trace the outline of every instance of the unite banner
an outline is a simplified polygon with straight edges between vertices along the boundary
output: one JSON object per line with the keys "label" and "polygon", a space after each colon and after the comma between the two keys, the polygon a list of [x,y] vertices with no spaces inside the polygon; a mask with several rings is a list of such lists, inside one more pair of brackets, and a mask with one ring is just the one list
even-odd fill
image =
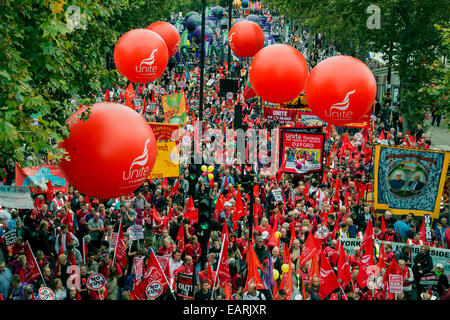
{"label": "unite banner", "polygon": [[181,93],[177,93],[169,95],[162,95],[162,102],[164,113],[164,118],[166,123],[186,125],[187,118],[186,117],[186,98],[184,92],[179,92]]}
{"label": "unite banner", "polygon": [[298,174],[306,174],[314,172],[321,172],[322,170],[324,143],[324,134],[317,132],[307,132],[302,130],[302,128],[282,128],[280,138],[280,163],[284,163],[286,158],[286,168],[283,172]]}
{"label": "unite banner", "polygon": [[440,205],[450,157],[450,153],[446,152],[422,150],[407,148],[391,147],[376,145],[375,157],[374,206],[375,210],[389,210],[396,215],[407,214],[411,212],[419,216],[423,216],[428,213],[433,218],[438,218],[440,210]]}
{"label": "unite banner", "polygon": [[172,140],[167,142],[157,142],[157,154],[155,163],[151,172],[148,179],[157,179],[175,177],[179,177],[179,159],[177,146],[175,141]]}

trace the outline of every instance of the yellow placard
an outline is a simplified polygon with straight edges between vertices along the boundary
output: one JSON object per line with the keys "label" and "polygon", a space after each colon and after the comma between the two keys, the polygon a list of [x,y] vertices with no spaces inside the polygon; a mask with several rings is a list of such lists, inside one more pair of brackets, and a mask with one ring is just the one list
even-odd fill
{"label": "yellow placard", "polygon": [[148,179],[159,179],[164,178],[179,177],[179,156],[177,148],[175,141],[170,141],[168,142],[157,142],[157,155],[155,163],[153,168],[150,174]]}

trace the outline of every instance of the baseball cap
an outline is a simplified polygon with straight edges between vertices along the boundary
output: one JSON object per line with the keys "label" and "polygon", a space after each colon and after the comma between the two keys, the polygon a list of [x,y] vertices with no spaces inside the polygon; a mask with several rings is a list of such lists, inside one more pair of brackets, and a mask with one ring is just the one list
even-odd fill
{"label": "baseball cap", "polygon": [[387,210],[385,213],[386,215],[391,216],[392,216],[392,212]]}
{"label": "baseball cap", "polygon": [[260,241],[262,242],[263,241],[263,237],[262,236],[258,236],[257,238],[257,242],[261,242]]}
{"label": "baseball cap", "polygon": [[444,267],[442,263],[437,263],[436,266],[436,268],[440,268],[443,269]]}

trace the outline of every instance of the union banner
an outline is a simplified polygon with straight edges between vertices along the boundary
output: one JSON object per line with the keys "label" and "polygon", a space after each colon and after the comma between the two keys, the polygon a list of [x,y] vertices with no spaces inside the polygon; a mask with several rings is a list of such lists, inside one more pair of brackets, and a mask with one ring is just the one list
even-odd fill
{"label": "union banner", "polygon": [[16,162],[16,186],[21,187],[29,187],[33,193],[39,193],[47,190],[47,184],[49,179],[55,191],[60,191],[67,192],[68,184],[62,172],[58,166],[54,164],[48,164],[41,167],[37,167],[21,168]]}
{"label": "union banner", "polygon": [[157,155],[155,163],[148,179],[157,179],[175,177],[179,177],[179,160],[178,153],[175,141],[171,141],[167,142],[157,142]]}
{"label": "union banner", "polygon": [[375,155],[374,208],[384,210],[390,210],[393,214],[398,215],[412,213],[419,216],[426,214],[430,214],[432,218],[438,218],[440,209],[440,204],[446,178],[450,153],[446,152],[422,150],[408,148],[392,147],[377,145]]}
{"label": "union banner", "polygon": [[180,92],[182,93],[177,93],[169,95],[162,96],[162,102],[164,113],[164,118],[166,123],[186,125],[186,98],[184,92]]}

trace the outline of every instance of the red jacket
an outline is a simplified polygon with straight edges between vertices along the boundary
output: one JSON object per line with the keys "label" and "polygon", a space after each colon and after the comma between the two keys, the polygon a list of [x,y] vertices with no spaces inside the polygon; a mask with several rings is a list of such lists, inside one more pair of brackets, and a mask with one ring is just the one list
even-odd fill
{"label": "red jacket", "polygon": [[184,250],[185,255],[188,255],[192,257],[193,258],[193,262],[196,263],[198,262],[201,256],[202,252],[201,248],[199,243],[197,243],[195,247],[190,243],[185,246],[185,252]]}

